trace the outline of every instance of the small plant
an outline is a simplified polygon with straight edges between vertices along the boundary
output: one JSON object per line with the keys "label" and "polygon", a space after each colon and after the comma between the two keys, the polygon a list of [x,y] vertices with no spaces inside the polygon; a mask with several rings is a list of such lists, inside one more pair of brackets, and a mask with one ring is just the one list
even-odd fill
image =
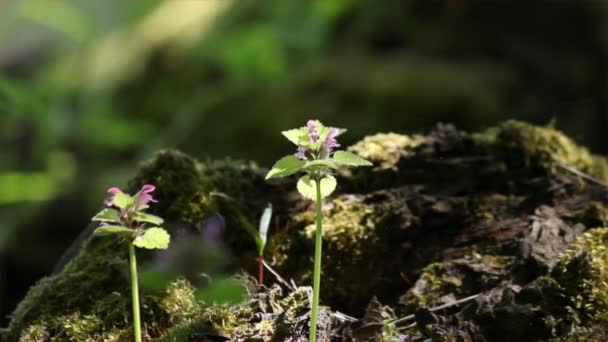
{"label": "small plant", "polygon": [[150,249],[167,249],[170,241],[170,236],[167,231],[159,226],[164,222],[162,218],[143,212],[150,207],[147,203],[158,202],[150,195],[156,188],[152,185],[144,185],[141,190],[132,196],[123,192],[119,188],[113,187],[107,191],[112,195],[105,203],[107,207],[93,217],[93,221],[101,222],[101,226],[95,230],[94,235],[99,236],[116,235],[125,238],[128,242],[133,314],[134,338],[135,342],[141,342],[141,324],[139,300],[139,290],[135,247]]}
{"label": "small plant", "polygon": [[261,286],[264,282],[264,251],[267,241],[267,236],[270,223],[272,215],[272,205],[268,204],[263,213],[260,219],[259,224],[258,230],[255,235],[255,239],[257,247],[259,264],[258,277],[258,282]]}
{"label": "small plant", "polygon": [[297,181],[297,189],[302,196],[316,202],[316,227],[313,282],[313,298],[311,314],[311,327],[308,341],[316,342],[316,331],[320,286],[322,247],[322,199],[330,195],[335,189],[337,184],[336,180],[332,174],[332,170],[337,169],[341,166],[372,166],[370,162],[353,153],[346,151],[332,151],[339,146],[336,138],[347,130],[331,127],[327,127],[317,120],[309,120],[305,127],[283,131],[283,135],[297,146],[297,151],[295,155],[291,155],[281,158],[266,175],[266,179],[289,176],[303,170],[306,174]]}

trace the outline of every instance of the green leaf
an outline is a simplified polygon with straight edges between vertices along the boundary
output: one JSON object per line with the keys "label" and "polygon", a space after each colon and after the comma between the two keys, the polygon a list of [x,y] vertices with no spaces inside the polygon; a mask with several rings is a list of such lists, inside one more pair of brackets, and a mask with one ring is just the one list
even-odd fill
{"label": "green leaf", "polygon": [[334,161],[340,164],[352,166],[371,166],[372,163],[365,159],[351,152],[347,151],[336,151],[333,156]]}
{"label": "green leaf", "polygon": [[282,134],[289,140],[296,145],[301,146],[306,146],[309,142],[308,128],[302,127],[301,128],[286,130],[288,131],[283,131]]}
{"label": "green leaf", "polygon": [[272,205],[269,203],[262,215],[259,224],[259,236],[258,251],[261,256],[267,242],[267,235],[272,215]]}
{"label": "green leaf", "polygon": [[167,231],[160,227],[153,227],[144,231],[144,233],[136,237],[133,242],[134,245],[141,248],[152,249],[167,249],[170,241],[170,236]]}
{"label": "green leaf", "polygon": [[150,223],[155,225],[159,225],[163,223],[164,221],[163,219],[157,216],[145,213],[138,211],[133,214],[133,217],[136,221],[141,222],[145,222]]}
{"label": "green leaf", "polygon": [[92,221],[105,222],[109,222],[120,223],[120,214],[117,210],[108,208],[105,208],[95,215],[92,219]]}
{"label": "green leaf", "polygon": [[121,209],[125,209],[130,206],[134,204],[135,201],[133,197],[123,192],[118,192],[114,195],[113,196],[112,201],[113,205]]}
{"label": "green leaf", "polygon": [[317,120],[317,130],[319,137],[318,141],[313,144],[313,148],[314,150],[318,150],[325,142],[330,131],[331,127],[327,127],[323,125],[320,121]]}
{"label": "green leaf", "polygon": [[119,235],[126,236],[126,237],[133,236],[135,232],[134,230],[123,226],[102,226],[97,228],[93,233],[97,236]]}
{"label": "green leaf", "polygon": [[225,278],[223,279],[219,279],[212,282],[205,288],[199,292],[196,293],[196,297],[203,300],[206,304],[236,304],[244,300],[246,297],[247,292],[241,282],[233,278]]}
{"label": "green leaf", "polygon": [[283,177],[288,176],[297,172],[302,169],[303,165],[304,165],[304,161],[292,155],[284,157],[276,162],[272,169],[270,170],[266,176],[266,179],[269,179],[273,177]]}
{"label": "green leaf", "polygon": [[315,167],[327,167],[335,169],[338,169],[338,166],[336,162],[332,160],[328,159],[318,159],[320,160],[315,160],[309,161],[304,164],[303,168],[307,170],[311,169]]}
{"label": "green leaf", "polygon": [[[307,175],[300,178],[297,184],[297,188],[301,195],[306,198],[316,201],[317,195],[316,182]],[[322,178],[320,183],[321,193],[321,198],[324,198],[328,196],[335,190],[337,183],[335,178],[331,175],[327,175]]]}

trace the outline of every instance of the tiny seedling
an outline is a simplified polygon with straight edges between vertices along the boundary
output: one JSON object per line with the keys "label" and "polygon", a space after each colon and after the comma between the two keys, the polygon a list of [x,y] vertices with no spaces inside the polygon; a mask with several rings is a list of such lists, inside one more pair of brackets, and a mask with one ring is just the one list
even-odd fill
{"label": "tiny seedling", "polygon": [[342,166],[372,166],[370,162],[353,153],[346,151],[332,151],[339,146],[336,138],[347,130],[333,127],[327,127],[317,120],[309,120],[306,126],[281,132],[285,137],[297,146],[297,152],[293,155],[286,156],[278,160],[266,176],[266,179],[289,176],[301,171],[306,173],[297,181],[297,189],[302,196],[316,202],[316,226],[313,283],[313,299],[311,313],[311,327],[308,341],[316,342],[316,331],[320,286],[322,247],[322,199],[328,196],[335,190],[337,183],[331,171]]}
{"label": "tiny seedling", "polygon": [[134,338],[135,342],[141,342],[141,324],[139,300],[139,290],[135,247],[150,249],[167,249],[170,241],[170,236],[167,231],[159,226],[164,222],[162,218],[143,212],[150,207],[147,203],[158,202],[150,195],[155,189],[154,185],[143,185],[141,190],[132,196],[123,192],[119,188],[113,187],[108,190],[111,195],[105,203],[107,207],[94,216],[93,221],[101,222],[101,226],[96,229],[94,233],[97,236],[117,235],[124,238],[128,241],[133,316]]}
{"label": "tiny seedling", "polygon": [[264,250],[266,246],[267,240],[267,236],[271,220],[272,214],[272,205],[268,204],[263,213],[260,219],[259,224],[258,231],[255,237],[258,253],[259,266],[258,275],[258,282],[261,286],[264,282]]}

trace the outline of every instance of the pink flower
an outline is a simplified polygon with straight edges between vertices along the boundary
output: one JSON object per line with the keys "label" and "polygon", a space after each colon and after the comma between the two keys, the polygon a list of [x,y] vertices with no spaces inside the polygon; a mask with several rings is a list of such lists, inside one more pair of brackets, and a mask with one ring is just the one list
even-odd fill
{"label": "pink flower", "polygon": [[335,128],[330,128],[326,139],[322,147],[321,154],[322,156],[326,157],[331,153],[333,149],[340,146],[336,139],[340,134],[341,133],[339,129]]}
{"label": "pink flower", "polygon": [[112,195],[112,196],[105,201],[105,205],[109,207],[110,207],[114,205],[113,199],[114,201],[114,196],[118,194],[123,192],[118,188],[116,187],[110,187],[107,192]]}
{"label": "pink flower", "polygon": [[134,208],[136,210],[138,210],[144,206],[151,202],[155,203],[159,201],[154,199],[150,193],[154,191],[155,190],[155,186],[153,185],[147,184],[142,187],[142,188],[136,195],[136,204]]}
{"label": "pink flower", "polygon": [[297,151],[295,154],[296,157],[303,160],[307,160],[309,151],[308,149],[302,146],[298,146]]}
{"label": "pink flower", "polygon": [[309,132],[310,141],[314,143],[315,142],[319,140],[319,134],[316,120],[308,120],[307,125]]}

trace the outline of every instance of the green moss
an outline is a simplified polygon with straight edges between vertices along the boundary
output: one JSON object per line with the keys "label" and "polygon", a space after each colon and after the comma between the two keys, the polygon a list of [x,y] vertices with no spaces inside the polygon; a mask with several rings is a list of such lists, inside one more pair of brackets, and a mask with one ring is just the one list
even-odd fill
{"label": "green moss", "polygon": [[212,186],[210,181],[201,177],[201,165],[189,156],[177,151],[166,150],[158,152],[154,158],[140,165],[138,174],[129,182],[128,191],[135,192],[145,184],[152,184],[156,185],[155,197],[160,201],[151,208],[154,212],[161,213],[166,220],[177,220],[187,222],[198,222],[215,207],[214,199],[208,194]]}
{"label": "green moss", "polygon": [[585,233],[575,241],[567,251],[563,253],[551,274],[554,279],[558,282],[563,290],[564,296],[568,299],[569,307],[576,316],[576,320],[591,321],[608,319],[606,313],[608,309],[608,271],[608,228],[596,228]]}
{"label": "green moss", "polygon": [[165,291],[165,295],[159,298],[159,306],[169,317],[169,323],[174,324],[191,323],[201,311],[201,306],[195,296],[195,290],[187,280],[183,279],[179,279],[169,284]]}
{"label": "green moss", "polygon": [[[65,266],[61,272],[42,279],[33,286],[11,316],[11,322],[5,334],[13,341],[23,332],[30,336],[46,332],[52,337],[78,340],[84,334],[99,336],[99,340],[106,341],[100,336],[120,335],[120,331],[130,329],[130,299],[126,244],[117,237],[94,238],[89,236],[83,243],[79,251]],[[153,160],[142,164],[139,172],[129,184],[128,188],[133,191],[148,182],[157,185],[158,204],[153,207],[154,211],[170,221],[197,223],[209,213],[219,211],[219,204],[211,192],[224,190],[241,191],[230,195],[238,198],[247,189],[237,184],[245,182],[238,174],[247,168],[240,163],[227,161],[203,166],[188,156],[176,151],[160,151]],[[161,293],[143,293],[142,312],[146,333],[150,336],[160,336],[170,325],[190,321],[198,312],[198,304],[194,299],[192,289],[188,283],[180,280]],[[140,264],[153,254],[141,252]],[[216,172],[223,172],[222,182]],[[233,178],[236,185],[228,186]],[[240,233],[234,230],[234,235]]]}
{"label": "green moss", "polygon": [[[424,268],[417,282],[417,286],[408,292],[412,296],[407,296],[403,299],[404,303],[416,306],[420,306],[427,307],[435,305],[439,302],[441,296],[452,287],[448,282],[444,282],[441,275],[442,269],[441,265],[437,263],[433,263]],[[462,285],[460,284],[452,284],[455,285]]]}
{"label": "green moss", "polygon": [[279,288],[275,287],[266,292],[253,293],[247,302],[231,305],[227,304],[204,306],[196,318],[188,323],[181,323],[171,328],[160,340],[166,342],[199,340],[206,337],[210,339],[220,336],[230,341],[283,341],[298,334],[298,332],[307,332],[308,320],[308,314],[310,310],[309,291],[303,287],[290,292],[287,296],[283,296]]}
{"label": "green moss", "polygon": [[582,210],[578,212],[576,217],[579,221],[583,223],[588,227],[595,227],[608,226],[608,209],[600,202],[595,201],[587,204]]}
{"label": "green moss", "polygon": [[32,342],[47,341],[50,335],[46,326],[41,324],[32,324],[25,329],[21,334],[19,338],[19,342]]}
{"label": "green moss", "polygon": [[374,163],[376,169],[396,169],[398,161],[402,158],[411,155],[414,148],[424,141],[424,137],[419,135],[414,135],[410,136],[392,133],[378,134],[366,137],[349,149]]}
{"label": "green moss", "polygon": [[552,125],[546,126],[535,126],[520,121],[510,120],[497,127],[490,128],[484,132],[473,135],[474,140],[479,146],[502,150],[506,155],[507,162],[512,163],[518,161],[520,154],[527,166],[537,166],[546,170],[550,173],[555,173],[559,171],[555,161],[562,163],[604,180],[608,179],[608,160],[604,157],[592,155],[587,149],[577,144],[571,139],[556,129]]}
{"label": "green moss", "polygon": [[246,336],[252,334],[253,327],[248,323],[252,320],[253,313],[250,307],[243,305],[234,306],[234,305],[221,304],[207,307],[202,313],[200,317],[203,321],[211,323],[211,324],[215,330],[223,335],[230,337],[244,335]]}
{"label": "green moss", "polygon": [[418,306],[431,307],[473,294],[481,292],[493,287],[502,280],[502,276],[510,269],[514,262],[515,257],[502,255],[482,255],[474,252],[464,258],[455,259],[447,261],[432,263],[423,269],[414,286],[401,297],[401,301],[409,312]]}
{"label": "green moss", "polygon": [[[388,226],[385,222],[394,208],[403,206],[396,197],[384,196],[380,199],[363,196],[346,195],[335,198],[326,206],[327,210],[324,217],[323,228],[324,247],[323,260],[324,277],[323,282],[322,300],[329,299],[350,306],[364,307],[371,296],[372,289],[378,285],[378,280],[387,264],[382,250],[390,249],[389,245],[399,240],[394,238],[404,231],[397,226]],[[312,276],[312,267],[302,268],[302,257],[306,257],[311,265],[314,236],[314,212],[310,210],[297,215],[284,233],[273,236],[268,257],[275,259],[282,273],[294,277],[298,283],[310,283]],[[293,258],[294,253],[299,258]]]}

